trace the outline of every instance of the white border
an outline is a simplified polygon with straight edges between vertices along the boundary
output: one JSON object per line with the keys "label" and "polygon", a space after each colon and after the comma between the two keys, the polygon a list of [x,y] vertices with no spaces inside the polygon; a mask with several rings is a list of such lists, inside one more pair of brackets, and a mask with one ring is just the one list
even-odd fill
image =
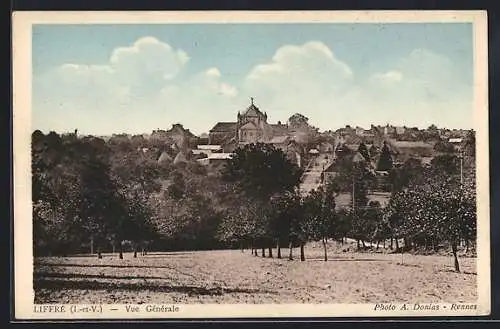
{"label": "white border", "polygon": [[[488,126],[488,95],[487,20],[486,11],[344,11],[340,12],[312,11],[234,12],[226,11],[179,12],[14,12],[12,17],[13,27],[13,117],[14,213],[15,317],[19,319],[102,319],[171,318],[263,317],[394,316],[425,316],[488,315],[491,309],[490,290],[490,256]],[[110,311],[108,304],[100,314],[71,314],[71,305],[66,305],[67,313],[34,313],[31,194],[31,155],[30,150],[31,128],[31,36],[33,24],[164,24],[191,23],[286,23],[422,23],[469,22],[473,24],[474,60],[474,127],[476,131],[477,153],[477,189],[478,241],[477,248],[478,310],[455,312],[443,310],[443,303],[440,311],[411,312],[399,311],[373,311],[374,304],[330,304],[212,305],[177,305],[181,311],[174,313],[147,313],[143,304],[139,314],[127,313],[123,305],[114,305],[119,311]]]}

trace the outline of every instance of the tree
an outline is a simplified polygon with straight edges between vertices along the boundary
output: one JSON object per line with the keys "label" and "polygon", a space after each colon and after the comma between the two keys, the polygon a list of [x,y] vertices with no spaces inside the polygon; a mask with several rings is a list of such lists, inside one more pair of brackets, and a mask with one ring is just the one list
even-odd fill
{"label": "tree", "polygon": [[291,116],[288,120],[288,124],[290,128],[294,129],[298,129],[308,127],[308,121],[309,119],[305,116],[299,113],[295,113],[295,114]]}
{"label": "tree", "polygon": [[324,261],[328,261],[327,248],[327,243],[328,239],[336,235],[336,228],[335,199],[333,190],[327,186],[326,190],[321,187],[317,190],[313,190],[304,200],[305,215],[307,216],[307,221],[309,225],[309,235],[312,240],[317,241],[321,240],[324,248]]}
{"label": "tree", "polygon": [[469,130],[471,131],[468,131],[464,142],[463,149],[464,155],[468,156],[475,157],[476,149],[476,142],[475,133],[473,130]]}
{"label": "tree", "polygon": [[224,169],[223,176],[226,180],[234,183],[249,197],[268,201],[273,194],[285,191],[292,191],[299,185],[302,172],[301,169],[289,161],[284,153],[270,144],[259,143],[255,144],[248,144],[235,150],[234,156],[229,160]]}
{"label": "tree", "polygon": [[460,272],[457,251],[460,239],[469,239],[475,235],[476,217],[475,189],[466,186],[458,187],[454,180],[434,179],[425,184],[416,186],[409,190],[396,193],[392,196],[389,205],[386,209],[386,214],[395,238],[403,237],[410,245],[404,247],[410,247],[411,242],[421,237],[428,237],[433,240],[433,244],[446,241],[451,247],[454,259],[455,271]]}
{"label": "tree", "polygon": [[389,171],[392,167],[393,162],[392,159],[389,148],[386,141],[384,141],[383,145],[377,165],[377,170],[382,171]]}
{"label": "tree", "polygon": [[460,168],[460,162],[459,158],[455,155],[451,154],[445,154],[434,157],[431,161],[431,165],[433,173],[432,174],[439,177],[458,176]]}
{"label": "tree", "polygon": [[359,144],[358,151],[362,156],[363,156],[366,161],[370,161],[370,154],[369,154],[367,146],[362,142]]}
{"label": "tree", "polygon": [[370,159],[373,161],[374,160],[378,157],[380,152],[379,151],[377,147],[373,144],[372,145],[369,150]]}
{"label": "tree", "polygon": [[440,140],[434,144],[434,150],[438,152],[449,153],[453,153],[455,150],[453,144],[447,141],[441,140]]}
{"label": "tree", "polygon": [[292,250],[294,246],[300,246],[300,257],[301,261],[305,261],[304,247],[310,236],[311,229],[310,224],[310,217],[306,217],[307,205],[304,201],[297,193],[295,196],[296,201],[292,203],[292,206],[290,210],[289,239],[289,260],[293,260]]}
{"label": "tree", "polygon": [[296,190],[300,181],[301,171],[296,165],[289,161],[285,154],[280,150],[269,144],[258,143],[256,144],[249,144],[236,149],[235,153],[223,169],[222,177],[224,181],[233,184],[237,194],[248,199],[256,205],[258,205],[258,209],[255,209],[258,217],[256,223],[257,227],[254,230],[254,239],[264,246],[263,248],[269,248],[270,241],[277,236],[271,231],[276,228],[271,221],[272,208],[271,204],[271,200],[273,196],[285,193],[291,193]]}
{"label": "tree", "polygon": [[271,223],[271,229],[276,241],[277,253],[277,257],[281,259],[281,246],[292,241],[291,234],[291,227],[293,219],[297,214],[297,208],[300,204],[300,195],[294,192],[286,191],[285,192],[273,195],[271,199],[271,211],[270,215]]}

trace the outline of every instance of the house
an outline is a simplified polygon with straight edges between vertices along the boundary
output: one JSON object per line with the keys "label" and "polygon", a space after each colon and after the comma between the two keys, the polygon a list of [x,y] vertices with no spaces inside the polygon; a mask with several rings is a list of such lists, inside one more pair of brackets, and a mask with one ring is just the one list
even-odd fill
{"label": "house", "polygon": [[211,153],[211,154],[206,157],[207,158],[198,159],[197,162],[201,165],[206,165],[204,166],[211,165],[217,165],[225,163],[232,158],[232,153]]}
{"label": "house", "polygon": [[395,126],[395,131],[396,135],[403,135],[406,131],[406,127],[397,126],[396,128]]}
{"label": "house", "polygon": [[219,122],[209,131],[208,144],[221,144],[235,136],[237,132],[237,122]]}
{"label": "house", "polygon": [[449,138],[448,142],[457,145],[455,144],[460,144],[464,141],[463,140],[462,138]]}
{"label": "house", "polygon": [[323,180],[324,182],[328,182],[335,178],[337,176],[338,170],[336,163],[334,162],[323,171]]}
{"label": "house", "polygon": [[199,150],[208,151],[206,152],[214,153],[219,152],[222,150],[222,146],[220,145],[214,145],[211,144],[207,145],[198,145],[197,148]]}
{"label": "house", "polygon": [[365,131],[362,127],[357,126],[355,129],[355,134],[359,136],[363,136]]}
{"label": "house", "polygon": [[321,153],[333,153],[335,148],[333,143],[327,142],[322,142],[318,147]]}

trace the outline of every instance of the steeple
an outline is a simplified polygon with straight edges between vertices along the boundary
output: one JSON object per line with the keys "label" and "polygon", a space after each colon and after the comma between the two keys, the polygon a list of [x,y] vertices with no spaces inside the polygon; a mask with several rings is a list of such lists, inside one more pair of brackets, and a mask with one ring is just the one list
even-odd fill
{"label": "steeple", "polygon": [[251,103],[252,106],[254,104],[253,100],[254,102],[254,98],[252,97],[250,97]]}

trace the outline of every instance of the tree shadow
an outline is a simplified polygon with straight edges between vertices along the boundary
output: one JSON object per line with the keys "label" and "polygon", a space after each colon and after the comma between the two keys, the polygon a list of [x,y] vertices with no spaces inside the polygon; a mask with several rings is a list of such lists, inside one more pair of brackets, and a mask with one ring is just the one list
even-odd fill
{"label": "tree shadow", "polygon": [[447,269],[443,270],[440,270],[437,272],[448,273],[462,274],[471,275],[476,275],[477,277],[477,273],[476,272],[472,272],[466,271],[457,272],[453,269]]}
{"label": "tree shadow", "polygon": [[405,267],[409,267],[422,268],[422,266],[420,265],[413,264],[409,264],[405,263],[397,262],[396,265]]}
{"label": "tree shadow", "polygon": [[94,280],[90,281],[86,280],[68,281],[64,280],[34,279],[34,285],[35,291],[39,291],[40,289],[59,290],[104,290],[108,292],[117,291],[148,291],[160,293],[172,293],[170,292],[184,293],[190,296],[197,295],[221,296],[225,294],[237,293],[256,294],[277,294],[274,292],[265,290],[253,289],[234,288],[218,287],[210,288],[198,286],[186,285],[177,286],[162,284],[161,285],[144,282],[138,283],[131,283],[101,282]]}
{"label": "tree shadow", "polygon": [[172,267],[166,266],[161,266],[139,265],[121,265],[99,264],[87,264],[65,263],[45,263],[41,262],[39,263],[35,263],[34,265],[36,269],[37,266],[58,267],[74,267],[97,268],[148,268],[169,269],[173,269]]}
{"label": "tree shadow", "polygon": [[[353,258],[354,259],[346,258],[332,258],[328,257],[328,259],[326,262],[374,262],[390,262],[390,260],[378,259],[373,259]],[[307,258],[306,261],[320,261],[325,262],[324,257],[320,257],[314,258],[316,257],[310,257],[312,258]]]}
{"label": "tree shadow", "polygon": [[91,274],[71,273],[66,273],[44,272],[35,272],[34,275],[35,279],[52,278],[86,278],[109,279],[121,279],[125,280],[144,279],[167,280],[171,280],[174,278],[151,276],[126,276],[104,275]]}
{"label": "tree shadow", "polygon": [[183,252],[179,251],[181,252],[151,252],[145,255],[137,256],[140,257],[150,258],[153,256],[170,256],[187,255],[193,255],[197,253],[193,252],[189,252],[187,251]]}

